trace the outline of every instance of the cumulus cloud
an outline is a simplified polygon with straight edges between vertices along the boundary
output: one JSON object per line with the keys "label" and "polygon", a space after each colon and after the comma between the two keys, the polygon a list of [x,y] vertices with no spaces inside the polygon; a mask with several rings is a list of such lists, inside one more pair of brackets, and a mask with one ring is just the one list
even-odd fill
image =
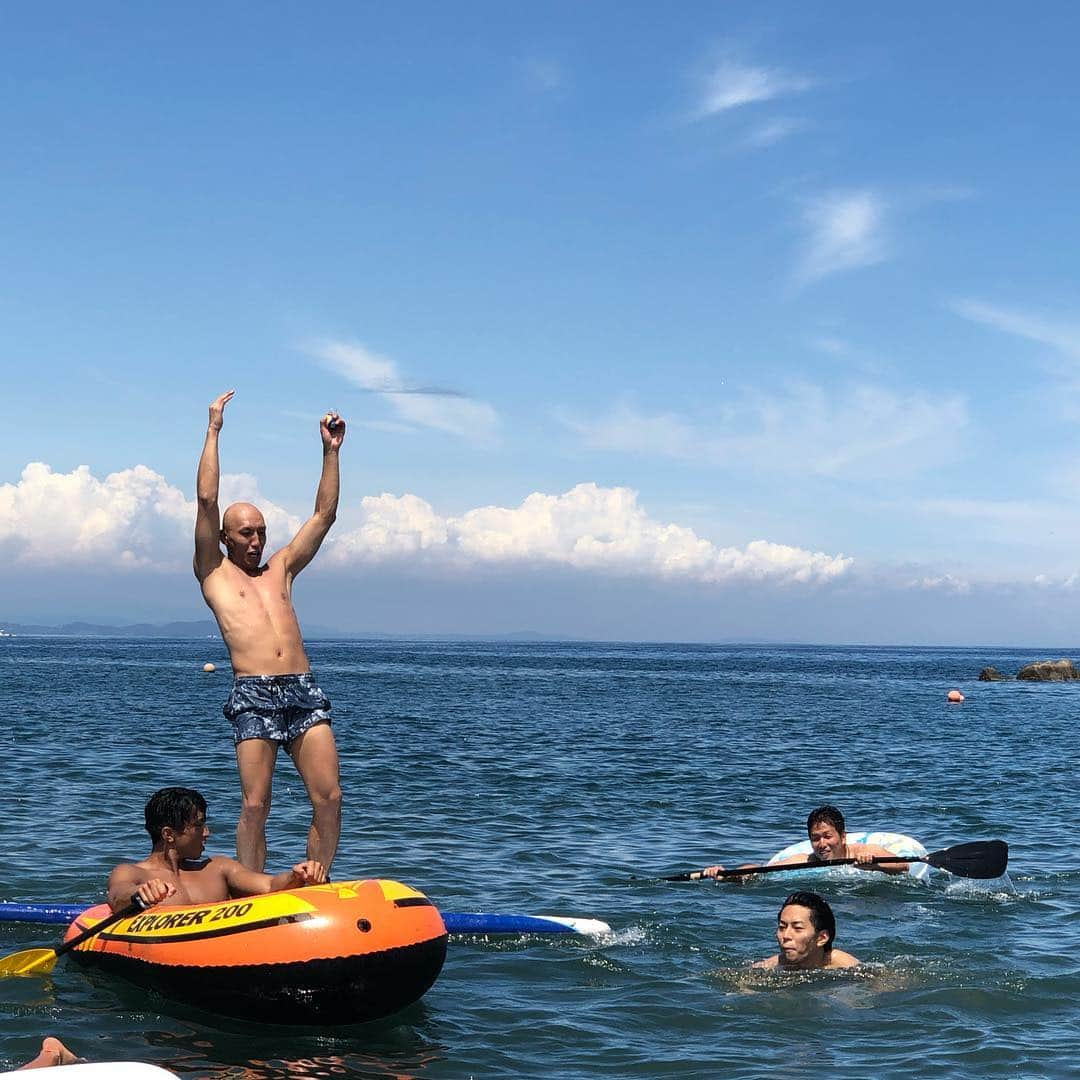
{"label": "cumulus cloud", "polygon": [[804,92],[813,86],[813,82],[806,78],[787,73],[777,68],[747,65],[730,58],[722,58],[706,75],[696,110],[696,116],[701,119],[750,105]]}
{"label": "cumulus cloud", "polygon": [[80,466],[68,474],[54,473],[48,465],[37,462],[26,465],[17,484],[0,484],[0,549],[16,563],[45,564],[76,561],[107,567],[153,567],[175,555],[178,535],[192,527],[195,503],[186,501],[182,493],[154,471],[142,465],[108,475],[103,481],[93,476],[88,466]]}
{"label": "cumulus cloud", "polygon": [[803,219],[806,235],[795,273],[796,280],[801,284],[808,284],[834,274],[880,263],[887,255],[887,245],[884,232],[886,204],[880,196],[869,190],[829,192],[809,202],[804,210]]}
{"label": "cumulus cloud", "polygon": [[311,344],[306,350],[329,370],[343,377],[360,389],[378,395],[389,404],[400,420],[478,442],[487,442],[495,438],[499,425],[498,414],[489,404],[476,401],[452,389],[411,384],[402,377],[395,362],[354,342],[321,341]]}
{"label": "cumulus cloud", "polygon": [[[427,568],[558,566],[601,574],[632,575],[710,583],[737,579],[820,582],[843,576],[853,560],[758,539],[741,548],[719,548],[686,527],[651,519],[632,490],[584,483],[563,494],[533,493],[517,507],[484,506],[455,517],[441,515],[426,501],[412,494],[371,496],[361,500],[361,522],[355,530],[334,532],[325,547],[325,562],[343,567],[399,560]],[[97,479],[85,465],[67,474],[55,474],[47,464],[28,464],[18,483],[0,485],[0,551],[10,566],[88,566],[108,570],[183,570],[190,564],[195,503],[153,470],[141,465]],[[239,474],[222,477],[221,504],[247,500],[259,506],[267,520],[272,550],[288,541],[302,522],[263,495],[254,476]]]}
{"label": "cumulus cloud", "polygon": [[364,519],[357,529],[338,538],[331,557],[343,565],[422,556],[427,562],[488,566],[523,565],[561,566],[585,571],[712,583],[759,578],[783,582],[823,582],[844,576],[853,560],[758,539],[741,548],[720,548],[681,525],[656,521],[640,506],[636,492],[623,487],[606,488],[585,482],[560,495],[533,493],[517,507],[482,506],[457,517],[441,517],[429,503],[413,495],[367,497],[362,502]]}
{"label": "cumulus cloud", "polygon": [[[175,569],[190,559],[196,504],[160,475],[142,464],[98,479],[85,464],[67,473],[55,473],[46,463],[28,463],[17,483],[0,484],[0,549],[8,561],[21,565],[90,565],[98,569]],[[224,474],[221,479],[221,506],[237,501],[252,501],[264,512],[271,535],[287,542],[301,522],[261,494],[254,478],[244,474]]]}
{"label": "cumulus cloud", "polygon": [[932,398],[920,393],[900,394],[875,385],[852,385],[829,394],[823,387],[802,383],[771,394],[751,390],[732,399],[711,415],[690,417],[673,413],[647,414],[626,403],[618,404],[603,416],[585,421],[563,416],[563,421],[595,448],[682,459],[716,467],[855,478],[916,472],[955,455],[958,434],[968,421],[964,399],[951,394]]}

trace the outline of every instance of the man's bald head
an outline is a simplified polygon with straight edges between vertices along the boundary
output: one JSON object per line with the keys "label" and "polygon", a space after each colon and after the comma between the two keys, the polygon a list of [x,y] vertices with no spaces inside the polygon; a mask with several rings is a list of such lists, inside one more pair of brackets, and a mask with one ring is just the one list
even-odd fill
{"label": "man's bald head", "polygon": [[265,521],[260,511],[252,504],[244,502],[239,502],[230,505],[224,512],[222,519],[222,528],[225,532],[238,527],[243,523],[248,523],[265,528]]}
{"label": "man's bald head", "polygon": [[234,503],[227,508],[222,516],[221,541],[225,547],[229,560],[248,573],[256,572],[261,566],[262,554],[266,541],[266,526],[264,517],[257,507],[249,503]]}

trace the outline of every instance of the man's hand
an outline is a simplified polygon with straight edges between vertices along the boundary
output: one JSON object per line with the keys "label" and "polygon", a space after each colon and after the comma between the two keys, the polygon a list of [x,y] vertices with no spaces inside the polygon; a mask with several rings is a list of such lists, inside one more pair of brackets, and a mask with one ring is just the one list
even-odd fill
{"label": "man's hand", "polygon": [[177,889],[174,884],[165,882],[156,878],[141,884],[132,895],[132,900],[136,895],[141,899],[146,907],[159,903],[176,893]]}
{"label": "man's hand", "polygon": [[345,435],[346,423],[336,411],[328,411],[320,421],[320,432],[325,450],[339,450]]}
{"label": "man's hand", "polygon": [[[722,880],[729,884],[742,885],[746,884],[758,875],[742,875],[727,877],[722,877],[721,873],[725,868],[720,864],[708,867],[701,871],[701,877],[717,880]],[[756,865],[754,864],[741,864],[740,869]]]}
{"label": "man's hand", "polygon": [[222,394],[211,403],[209,407],[209,428],[215,431],[220,431],[223,424],[223,416],[225,405],[231,400],[235,393],[233,389]]}
{"label": "man's hand", "polygon": [[324,865],[315,860],[308,860],[292,866],[292,872],[297,886],[325,884],[327,880],[327,873]]}

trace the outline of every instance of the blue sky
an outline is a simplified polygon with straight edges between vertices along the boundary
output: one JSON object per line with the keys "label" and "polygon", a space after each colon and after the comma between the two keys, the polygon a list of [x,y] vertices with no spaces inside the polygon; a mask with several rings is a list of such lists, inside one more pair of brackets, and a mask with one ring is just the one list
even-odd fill
{"label": "blue sky", "polygon": [[681,4],[674,12],[643,4],[233,5],[51,5],[6,13],[2,73],[0,425],[0,620],[196,618],[204,611],[188,569],[193,475],[210,398],[235,386],[222,443],[227,493],[266,505],[274,545],[309,511],[319,464],[317,417],[333,406],[349,420],[341,516],[325,552],[297,587],[303,617],[353,630],[499,632],[519,629],[597,637],[1070,643],[1080,618],[1077,244],[1076,11],[1047,3],[1021,17],[1013,5]]}

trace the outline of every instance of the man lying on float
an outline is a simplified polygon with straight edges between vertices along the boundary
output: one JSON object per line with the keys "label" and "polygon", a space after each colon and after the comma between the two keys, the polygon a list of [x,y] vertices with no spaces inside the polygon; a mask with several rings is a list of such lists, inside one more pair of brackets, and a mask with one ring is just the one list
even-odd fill
{"label": "man lying on float", "polygon": [[121,864],[111,872],[108,887],[108,903],[114,912],[129,906],[135,894],[148,906],[169,899],[176,904],[212,903],[234,898],[323,883],[328,879],[325,867],[318,861],[310,860],[298,863],[290,870],[274,875],[253,871],[234,859],[221,856],[203,858],[203,851],[210,832],[206,822],[207,804],[203,796],[192,788],[172,787],[156,791],[145,807],[145,821],[153,846],[150,855],[142,862]]}
{"label": "man lying on float", "polygon": [[[843,813],[834,806],[826,804],[812,811],[807,820],[807,831],[812,850],[809,855],[800,853],[773,860],[770,865],[804,864],[808,862],[823,864],[842,859],[852,859],[856,869],[869,870],[894,875],[907,873],[911,865],[906,861],[893,861],[875,864],[874,859],[882,857],[895,858],[895,853],[877,844],[848,842]],[[716,878],[725,867],[719,864],[702,870],[702,876]],[[721,880],[745,883],[753,874]],[[747,867],[760,864],[742,864]]]}

